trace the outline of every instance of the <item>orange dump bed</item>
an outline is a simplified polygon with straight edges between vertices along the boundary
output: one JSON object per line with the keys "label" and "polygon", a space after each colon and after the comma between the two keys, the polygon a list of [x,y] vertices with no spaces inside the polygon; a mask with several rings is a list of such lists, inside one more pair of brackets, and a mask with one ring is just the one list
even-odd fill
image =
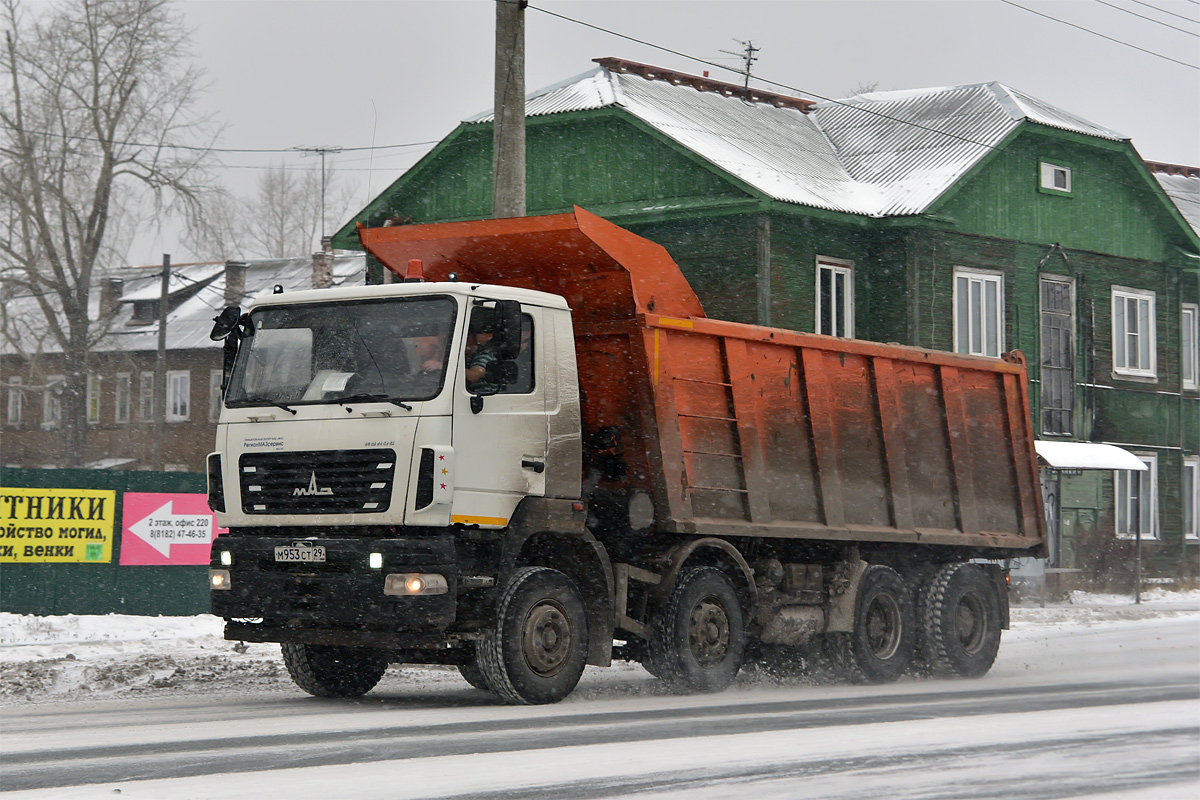
{"label": "orange dump bed", "polygon": [[984,548],[995,555],[1040,554],[1045,542],[1024,359],[996,360],[708,320],[685,278],[663,248],[578,208],[572,214],[359,230],[365,248],[385,266],[403,276],[410,259],[422,259],[426,276],[437,281],[456,271],[463,280],[539,289],[564,296],[572,308],[583,406],[585,459],[592,479],[608,490],[649,488],[665,530],[684,533],[928,544]]}

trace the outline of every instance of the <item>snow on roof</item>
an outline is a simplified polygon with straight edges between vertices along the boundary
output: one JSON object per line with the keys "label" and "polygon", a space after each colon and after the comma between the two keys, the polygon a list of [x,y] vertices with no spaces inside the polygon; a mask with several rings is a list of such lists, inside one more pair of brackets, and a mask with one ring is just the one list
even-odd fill
{"label": "snow on roof", "polygon": [[[1124,141],[1127,137],[996,82],[959,86],[863,94],[844,100],[817,102],[754,90],[749,101],[740,86],[616,59],[597,59],[601,67],[528,95],[525,113],[534,116],[611,107],[620,107],[739,180],[778,201],[876,217],[921,214],[1021,123],[1029,122],[1106,139]],[[491,110],[464,121],[469,124],[492,121]]]}
{"label": "snow on roof", "polygon": [[[171,301],[167,319],[167,350],[220,348],[221,343],[209,340],[213,319],[225,306],[226,263],[215,263],[173,265],[169,281]],[[157,301],[161,291],[161,272],[159,268],[138,267],[113,270],[103,277],[123,280],[122,292],[116,312],[108,323],[109,333],[91,349],[95,352],[124,351],[153,351],[157,349],[157,315],[153,313],[144,325],[134,320],[137,304]],[[272,292],[275,285],[280,285],[286,293],[312,288],[313,258],[246,261],[245,287],[238,304],[245,307],[250,298]],[[332,287],[365,284],[365,256],[360,253],[335,255],[332,267]],[[8,302],[9,318],[42,319],[42,313],[33,298],[19,298]],[[95,323],[100,320],[101,287],[97,286],[91,293],[90,317]],[[0,354],[11,354],[15,349],[5,340],[0,342]],[[42,352],[60,352],[58,346],[49,341],[43,343]]]}
{"label": "snow on roof", "polygon": [[1149,468],[1137,456],[1117,446],[1105,444],[1093,443],[1035,440],[1035,448],[1040,461],[1051,467],[1061,469],[1088,469],[1145,471]]}
{"label": "snow on roof", "polygon": [[1200,236],[1200,168],[1187,166],[1148,161],[1147,164],[1155,178],[1194,231]]}

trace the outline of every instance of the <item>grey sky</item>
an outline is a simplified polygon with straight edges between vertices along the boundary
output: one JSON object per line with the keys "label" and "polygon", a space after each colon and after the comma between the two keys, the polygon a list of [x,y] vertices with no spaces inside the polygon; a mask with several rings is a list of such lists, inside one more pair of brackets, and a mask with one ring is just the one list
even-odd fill
{"label": "grey sky", "polygon": [[[737,67],[738,40],[752,40],[760,49],[753,74],[789,88],[760,83],[760,87],[816,99],[845,97],[862,85],[876,83],[881,90],[945,86],[996,80],[1131,137],[1143,158],[1200,166],[1200,71],[1115,43],[996,0],[778,0],[771,2],[708,0],[534,0],[526,13],[527,89],[531,91],[591,69],[593,57],[613,56],[736,81],[736,75],[549,15],[540,8],[711,62]],[[460,120],[492,106],[494,5],[490,0],[410,0],[406,2],[325,0],[278,2],[187,0],[180,5],[195,34],[195,52],[211,83],[203,102],[227,126],[221,145],[228,148],[363,147],[435,141],[449,133]],[[1131,15],[1094,0],[1015,0],[1022,6],[1192,65],[1200,65],[1200,38]],[[329,162],[354,192],[356,210],[430,149],[424,146],[334,155]],[[258,167],[274,164],[316,169],[320,160],[290,153],[225,155],[222,176],[235,193],[252,194]],[[170,232],[156,238],[143,237],[129,256],[134,263],[156,263],[164,251],[188,257]],[[1105,1],[1197,34],[1200,26],[1130,0]],[[1148,0],[1150,5],[1193,20],[1200,18],[1197,0]]]}

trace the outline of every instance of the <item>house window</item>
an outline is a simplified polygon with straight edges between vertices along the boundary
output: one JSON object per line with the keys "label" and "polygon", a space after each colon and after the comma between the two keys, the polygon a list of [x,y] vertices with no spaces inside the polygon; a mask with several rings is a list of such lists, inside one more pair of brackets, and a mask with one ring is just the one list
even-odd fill
{"label": "house window", "polygon": [[1072,172],[1071,168],[1046,162],[1040,162],[1040,189],[1048,193],[1063,194],[1072,194]]}
{"label": "house window", "polygon": [[130,418],[131,398],[131,375],[127,373],[118,373],[115,377],[115,423],[128,423]]}
{"label": "house window", "polygon": [[1073,283],[1068,279],[1043,277],[1040,282],[1041,319],[1040,364],[1040,397],[1043,433],[1054,435],[1070,435],[1072,431],[1072,417],[1075,400],[1075,368]]}
{"label": "house window", "polygon": [[820,334],[849,338],[854,338],[853,262],[818,257],[817,266],[817,283],[816,332]]}
{"label": "house window", "polygon": [[8,425],[21,425],[23,394],[21,377],[10,377],[8,384],[6,421]]}
{"label": "house window", "polygon": [[1192,539],[1200,539],[1200,484],[1200,456],[1186,456],[1184,460],[1183,482],[1181,492],[1184,516],[1183,521],[1183,529],[1185,537]]}
{"label": "house window", "polygon": [[166,420],[172,422],[185,421],[189,420],[190,406],[190,371],[184,370],[180,371],[167,371],[167,409]]}
{"label": "house window", "polygon": [[955,320],[954,333],[954,350],[959,353],[997,357],[1003,352],[1004,345],[1003,328],[1003,275],[957,268],[954,273],[953,311]]}
{"label": "house window", "polygon": [[221,388],[223,374],[222,370],[210,370],[209,399],[209,421],[218,421],[222,405]]}
{"label": "house window", "polygon": [[154,420],[154,373],[143,371],[139,376],[138,420],[148,422]]}
{"label": "house window", "polygon": [[1183,304],[1181,316],[1181,373],[1183,389],[1200,389],[1200,305],[1192,304]]}
{"label": "house window", "polygon": [[1113,286],[1112,291],[1112,314],[1113,370],[1120,375],[1156,378],[1155,294],[1152,292]]}
{"label": "house window", "polygon": [[89,424],[96,424],[100,422],[100,401],[101,379],[97,374],[89,373],[87,379],[86,397],[87,413],[87,420]]}
{"label": "house window", "polygon": [[60,426],[62,419],[61,395],[64,389],[65,376],[61,375],[48,376],[44,393],[43,414],[43,427],[50,428]]}
{"label": "house window", "polygon": [[1134,454],[1149,468],[1145,471],[1122,470],[1114,472],[1114,487],[1117,535],[1131,537],[1139,533],[1142,538],[1157,538],[1157,455]]}

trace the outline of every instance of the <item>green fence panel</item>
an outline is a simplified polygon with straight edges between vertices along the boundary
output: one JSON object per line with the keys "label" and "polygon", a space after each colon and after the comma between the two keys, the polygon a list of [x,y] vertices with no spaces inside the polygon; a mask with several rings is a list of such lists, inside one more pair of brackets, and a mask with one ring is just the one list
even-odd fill
{"label": "green fence panel", "polygon": [[210,608],[206,566],[123,566],[119,563],[122,541],[123,497],[125,492],[206,493],[206,475],[194,473],[105,470],[45,470],[4,468],[0,470],[0,485],[12,488],[49,488],[113,490],[116,494],[112,556],[111,563],[0,563],[0,611],[31,615],[110,614],[181,616],[207,613]]}

